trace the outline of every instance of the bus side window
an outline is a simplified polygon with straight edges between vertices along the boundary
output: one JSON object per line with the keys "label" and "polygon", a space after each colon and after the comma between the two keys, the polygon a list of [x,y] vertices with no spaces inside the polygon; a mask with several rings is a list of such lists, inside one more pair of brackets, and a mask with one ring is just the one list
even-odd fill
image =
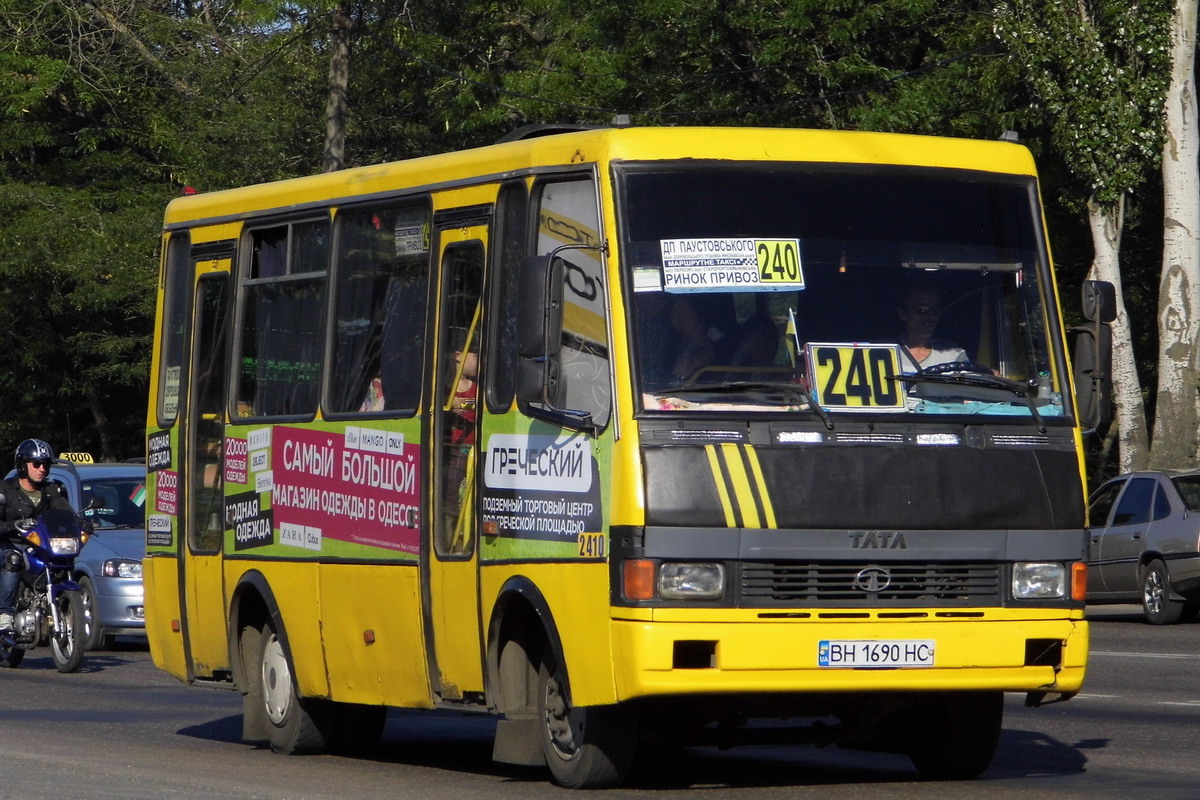
{"label": "bus side window", "polygon": [[326,408],[332,413],[413,410],[419,405],[427,301],[430,247],[430,213],[428,199],[403,205],[352,210],[338,214],[338,246],[335,255],[335,328]]}
{"label": "bus side window", "polygon": [[497,224],[492,255],[494,259],[491,306],[494,310],[490,318],[490,348],[485,366],[488,379],[485,383],[488,409],[496,413],[504,413],[511,407],[515,393],[515,379],[518,369],[516,334],[517,283],[522,259],[529,254],[530,234],[528,219],[528,194],[523,183],[513,182],[501,187],[497,202]]}
{"label": "bus side window", "polygon": [[244,286],[241,353],[238,362],[237,417],[285,415],[310,415],[316,412],[321,359],[330,225],[327,218],[297,222],[250,231],[251,260]]}
{"label": "bus side window", "polygon": [[161,340],[162,366],[159,373],[158,408],[158,421],[160,426],[166,427],[174,423],[178,412],[184,354],[186,325],[191,299],[192,281],[190,271],[192,262],[189,256],[190,236],[187,231],[172,233],[167,247],[165,263],[164,292],[161,329]]}

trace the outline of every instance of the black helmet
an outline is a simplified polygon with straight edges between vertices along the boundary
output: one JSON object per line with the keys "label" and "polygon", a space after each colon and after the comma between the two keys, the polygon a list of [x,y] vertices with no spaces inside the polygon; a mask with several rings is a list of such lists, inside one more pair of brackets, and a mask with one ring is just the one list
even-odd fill
{"label": "black helmet", "polygon": [[17,446],[14,457],[14,466],[20,478],[28,478],[27,463],[31,461],[42,460],[53,460],[54,452],[48,443],[39,439],[28,439],[23,441]]}

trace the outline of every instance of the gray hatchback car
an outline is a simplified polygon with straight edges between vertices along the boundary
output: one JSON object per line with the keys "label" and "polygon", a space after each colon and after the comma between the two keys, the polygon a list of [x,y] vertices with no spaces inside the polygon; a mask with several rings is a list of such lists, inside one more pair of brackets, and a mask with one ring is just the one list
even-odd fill
{"label": "gray hatchback car", "polygon": [[1200,610],[1200,471],[1146,471],[1122,475],[1105,483],[1093,494],[1089,502],[1091,525],[1089,543],[1087,600],[1088,604],[1112,603],[1141,603],[1146,621],[1155,624],[1170,624],[1194,617]]}

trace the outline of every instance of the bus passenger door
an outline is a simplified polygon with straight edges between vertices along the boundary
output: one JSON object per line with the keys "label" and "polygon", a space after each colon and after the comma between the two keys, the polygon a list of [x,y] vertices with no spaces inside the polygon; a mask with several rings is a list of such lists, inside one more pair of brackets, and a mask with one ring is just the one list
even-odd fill
{"label": "bus passenger door", "polygon": [[183,479],[185,483],[180,514],[182,544],[180,549],[183,577],[183,632],[189,668],[192,677],[212,677],[214,670],[229,668],[222,571],[224,530],[223,459],[228,328],[229,272],[214,272],[200,276],[197,284],[192,351],[184,366],[190,373],[183,441]]}
{"label": "bus passenger door", "polygon": [[433,539],[426,548],[424,567],[429,571],[425,585],[432,658],[431,674],[435,676],[435,691],[444,700],[453,702],[483,691],[483,644],[477,571],[478,566],[476,492],[478,447],[476,441],[479,362],[482,327],[482,294],[487,229],[483,224],[440,231],[440,281],[438,327],[434,345],[433,406],[429,421],[429,523],[426,528]]}

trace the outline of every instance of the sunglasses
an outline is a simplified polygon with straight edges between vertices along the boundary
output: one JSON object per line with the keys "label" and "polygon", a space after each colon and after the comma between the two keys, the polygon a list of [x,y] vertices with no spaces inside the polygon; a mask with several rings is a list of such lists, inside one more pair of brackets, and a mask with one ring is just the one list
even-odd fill
{"label": "sunglasses", "polygon": [[49,460],[37,460],[28,462],[30,466],[46,469],[50,469],[51,463]]}

